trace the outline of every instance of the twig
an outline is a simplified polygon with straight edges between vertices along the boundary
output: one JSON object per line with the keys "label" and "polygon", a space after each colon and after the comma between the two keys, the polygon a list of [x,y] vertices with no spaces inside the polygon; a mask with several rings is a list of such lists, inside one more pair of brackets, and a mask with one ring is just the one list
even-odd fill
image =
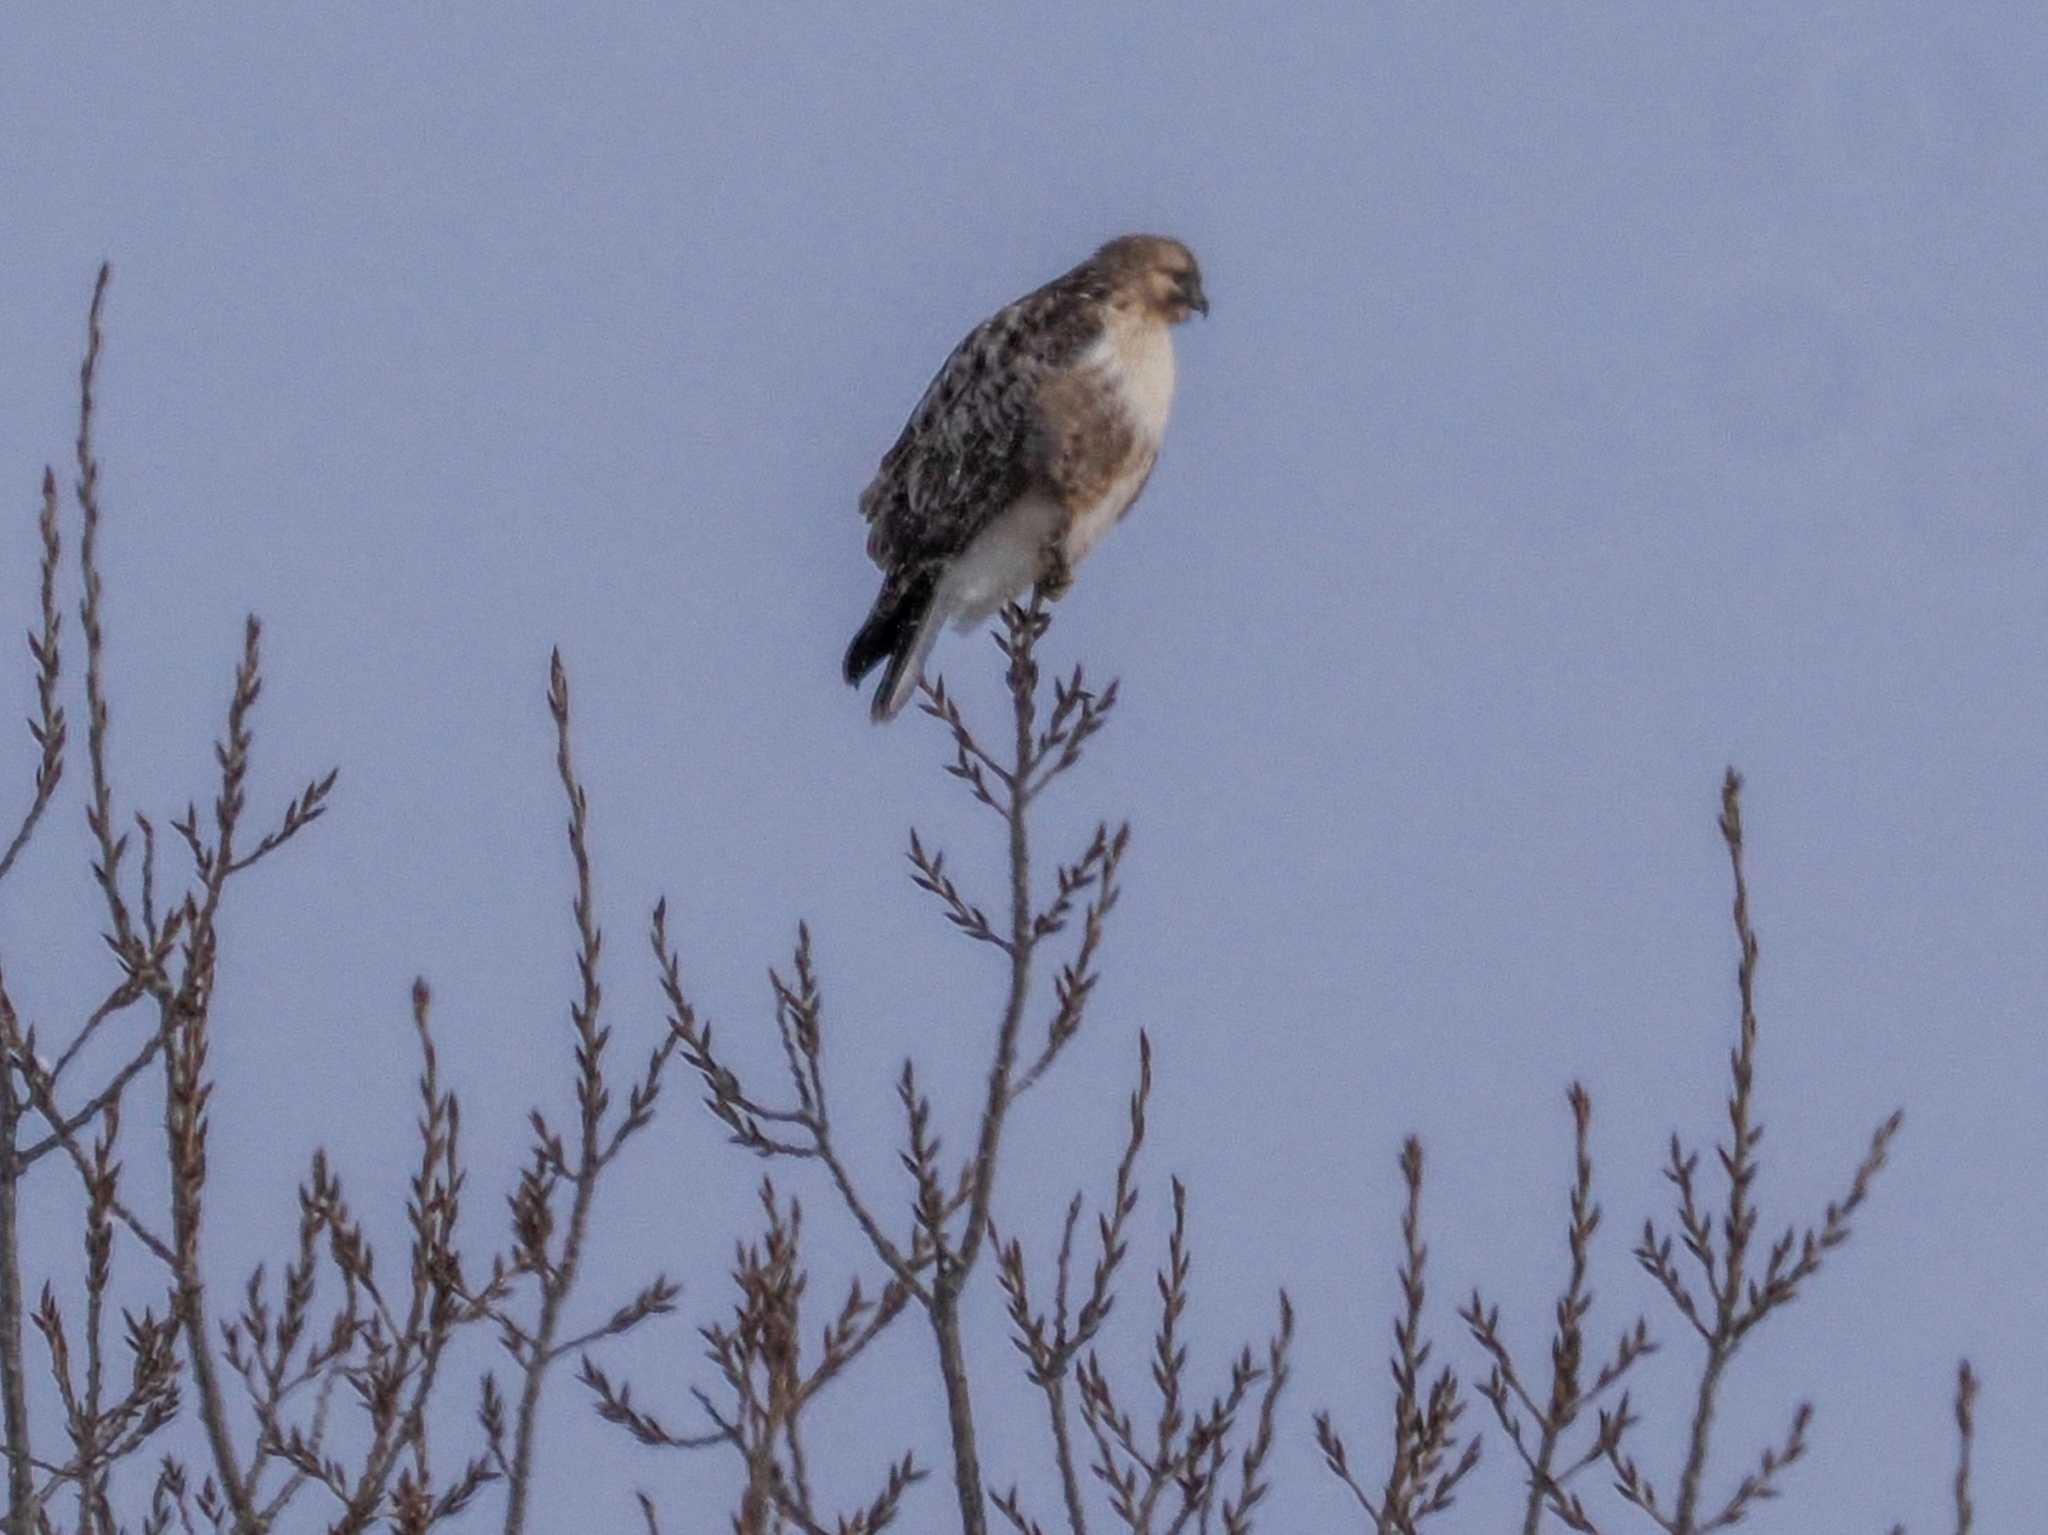
{"label": "twig", "polygon": [[1018,1035],[1029,994],[1038,935],[1033,920],[1028,812],[1034,790],[1030,780],[1040,761],[1033,732],[1038,673],[1034,647],[1049,625],[1042,593],[1035,593],[1028,609],[1013,604],[1004,610],[1001,644],[1008,661],[1006,679],[1012,702],[1014,745],[1000,808],[1007,827],[1010,885],[1009,980],[969,1182],[970,1192],[966,1225],[951,1255],[941,1253],[934,1276],[928,1311],[938,1345],[964,1535],[987,1535],[987,1515],[960,1321],[960,1299],[988,1229],[1004,1120],[1010,1103]]}
{"label": "twig", "polygon": [[[215,920],[233,862],[234,837],[245,802],[243,789],[252,741],[247,719],[260,691],[260,626],[253,616],[245,624],[243,654],[230,700],[226,735],[216,748],[222,778],[215,804],[215,841],[201,861],[201,895],[187,900],[185,960],[176,990],[160,999],[160,1030],[166,1074],[164,1125],[171,1175],[172,1239],[177,1313],[185,1334],[187,1357],[198,1395],[200,1419],[237,1535],[261,1535],[262,1523],[249,1478],[233,1442],[211,1340],[199,1244],[206,1168],[207,1112],[212,1087],[205,1074],[209,1014],[216,964]],[[188,813],[186,824],[197,846],[196,820]]]}
{"label": "twig", "polygon": [[[507,1479],[506,1535],[523,1530],[530,1488],[540,1398],[548,1369],[568,1348],[558,1341],[565,1307],[579,1276],[590,1212],[600,1175],[629,1137],[650,1121],[673,1037],[655,1048],[646,1074],[632,1091],[625,1113],[607,1138],[604,1119],[611,1102],[603,1062],[610,1031],[600,1027],[602,936],[596,922],[588,841],[588,798],[575,772],[571,752],[569,684],[558,650],[551,656],[548,704],[557,734],[557,771],[569,808],[567,835],[575,873],[574,913],[580,993],[570,1008],[575,1051],[578,1140],[573,1166],[536,1110],[533,1160],[514,1197],[514,1269],[534,1273],[540,1288],[540,1312],[526,1345],[515,1352],[523,1377]],[[660,1278],[588,1339],[622,1332],[670,1308],[675,1290]],[[552,1249],[554,1189],[563,1180],[571,1186],[569,1216],[558,1250]]]}
{"label": "twig", "polygon": [[[1574,1476],[1615,1449],[1636,1420],[1629,1414],[1625,1395],[1619,1413],[1601,1415],[1599,1431],[1587,1451],[1560,1467],[1563,1437],[1585,1410],[1621,1381],[1640,1359],[1655,1349],[1642,1317],[1623,1333],[1612,1356],[1589,1385],[1585,1383],[1585,1322],[1593,1304],[1588,1279],[1592,1239],[1602,1216],[1592,1192],[1593,1167],[1590,1150],[1591,1099],[1581,1084],[1574,1082],[1566,1095],[1574,1123],[1574,1169],[1566,1234],[1569,1263],[1565,1288],[1555,1304],[1556,1324],[1550,1346],[1551,1378],[1546,1398],[1539,1401],[1524,1382],[1500,1330],[1498,1307],[1488,1308],[1477,1290],[1459,1315],[1493,1362],[1492,1374],[1477,1390],[1488,1402],[1528,1475],[1522,1527],[1523,1535],[1538,1535],[1546,1507],[1576,1531],[1589,1532],[1595,1527],[1582,1504],[1565,1489]],[[1537,1433],[1533,1450],[1525,1440],[1518,1408],[1534,1421]]]}
{"label": "twig", "polygon": [[1803,1453],[1810,1407],[1800,1406],[1783,1446],[1767,1450],[1717,1513],[1702,1517],[1703,1490],[1722,1378],[1743,1342],[1763,1320],[1795,1299],[1806,1281],[1850,1234],[1850,1219],[1864,1201],[1903,1119],[1897,1111],[1879,1124],[1842,1200],[1828,1203],[1818,1226],[1800,1232],[1788,1227],[1757,1264],[1753,1250],[1760,1216],[1753,1193],[1761,1167],[1756,1153],[1763,1131],[1753,1109],[1757,1043],[1756,978],[1760,946],[1750,917],[1741,811],[1742,778],[1731,767],[1723,779],[1719,826],[1729,859],[1733,885],[1732,916],[1738,944],[1739,1032],[1729,1059],[1728,1139],[1715,1150],[1728,1187],[1719,1221],[1709,1217],[1697,1196],[1698,1155],[1686,1153],[1674,1134],[1665,1175],[1676,1191],[1682,1244],[1698,1265],[1709,1304],[1700,1304],[1678,1274],[1671,1242],[1648,1221],[1635,1255],[1705,1344],[1675,1502],[1667,1513],[1652,1481],[1620,1450],[1619,1432],[1601,1442],[1621,1495],[1671,1535],[1692,1535],[1738,1522],[1753,1502],[1775,1494],[1775,1475]]}
{"label": "twig", "polygon": [[56,697],[61,672],[60,657],[61,614],[56,597],[56,577],[61,547],[57,520],[58,494],[54,473],[46,466],[43,477],[38,525],[42,546],[39,583],[41,627],[28,635],[28,645],[36,666],[38,717],[29,721],[29,730],[39,750],[31,802],[15,835],[0,856],[0,880],[4,880],[27,845],[48,806],[62,776],[66,728],[64,712]]}
{"label": "twig", "polygon": [[102,584],[96,555],[100,513],[98,490],[99,466],[91,441],[96,371],[102,342],[101,316],[111,273],[110,264],[101,264],[88,315],[87,346],[80,372],[80,412],[75,448],[78,476],[74,486],[82,518],[80,554],[83,589],[80,612],[87,653],[88,757],[92,789],[86,817],[100,854],[93,870],[105,900],[114,931],[110,942],[131,977],[147,973],[144,947],[137,941],[118,872],[127,839],[114,837],[111,787],[105,759],[109,720],[104,684],[103,663]]}
{"label": "twig", "polygon": [[1968,1535],[1972,1527],[1974,1511],[1970,1493],[1971,1457],[1974,1439],[1974,1406],[1979,1384],[1968,1361],[1964,1359],[1959,1366],[1955,1410],[1959,1440],[1958,1463],[1954,1486],[1957,1519],[1955,1535]]}
{"label": "twig", "polygon": [[[1391,1454],[1383,1489],[1376,1500],[1352,1469],[1346,1446],[1327,1409],[1314,1417],[1316,1438],[1327,1468],[1346,1486],[1379,1535],[1409,1535],[1422,1521],[1452,1506],[1456,1488],[1478,1463],[1482,1440],[1475,1434],[1461,1446],[1457,1424],[1465,1408],[1456,1374],[1446,1367],[1426,1386],[1423,1375],[1433,1347],[1423,1336],[1427,1250],[1421,1239],[1420,1202],[1424,1178],[1421,1142],[1412,1136],[1404,1142],[1399,1163],[1407,1195],[1402,1219],[1403,1261],[1399,1275],[1403,1303],[1394,1321],[1395,1347],[1390,1361],[1395,1388]],[[1445,1463],[1455,1452],[1458,1458],[1445,1470]]]}
{"label": "twig", "polygon": [[[0,1045],[0,1427],[4,1427],[8,1480],[7,1535],[36,1535],[33,1508],[35,1485],[27,1401],[22,1327],[23,1311],[19,1234],[19,1195],[22,1166],[16,1147],[22,1106],[15,1093],[13,1060],[16,1046],[10,1016],[5,1043]],[[12,1004],[4,1004],[5,1014],[12,1015]]]}

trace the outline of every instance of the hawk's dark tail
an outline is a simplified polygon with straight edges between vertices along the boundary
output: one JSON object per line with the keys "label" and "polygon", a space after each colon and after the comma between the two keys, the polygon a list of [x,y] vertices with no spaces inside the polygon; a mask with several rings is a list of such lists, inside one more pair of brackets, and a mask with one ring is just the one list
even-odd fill
{"label": "hawk's dark tail", "polygon": [[925,659],[940,627],[940,616],[935,610],[936,572],[925,571],[904,582],[886,581],[868,618],[850,642],[842,666],[847,683],[856,686],[881,661],[888,663],[872,704],[872,718],[879,723],[895,718],[914,691]]}

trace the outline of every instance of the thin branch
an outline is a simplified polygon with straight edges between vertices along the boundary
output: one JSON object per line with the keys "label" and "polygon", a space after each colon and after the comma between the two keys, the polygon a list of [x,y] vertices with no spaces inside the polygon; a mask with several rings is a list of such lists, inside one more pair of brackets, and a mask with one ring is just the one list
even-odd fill
{"label": "thin branch", "polygon": [[1410,1535],[1417,1525],[1452,1506],[1456,1489],[1477,1465],[1482,1447],[1478,1434],[1463,1440],[1457,1426],[1465,1408],[1457,1376],[1447,1367],[1428,1383],[1424,1373],[1434,1346],[1423,1336],[1427,1248],[1421,1239],[1420,1206],[1423,1183],[1423,1159],[1421,1143],[1412,1135],[1403,1144],[1399,1162],[1406,1193],[1402,1222],[1403,1260],[1398,1277],[1403,1302],[1394,1319],[1395,1346],[1390,1362],[1395,1391],[1391,1452],[1383,1488],[1376,1500],[1352,1469],[1347,1447],[1327,1410],[1315,1415],[1316,1440],[1328,1470],[1345,1485],[1381,1535]]}
{"label": "thin branch", "polygon": [[80,615],[87,653],[88,755],[92,791],[86,817],[100,853],[93,869],[114,927],[110,942],[130,975],[146,973],[145,948],[137,941],[120,881],[120,865],[127,839],[114,837],[111,787],[105,760],[109,718],[104,685],[103,660],[102,587],[97,558],[97,539],[100,520],[99,466],[92,444],[94,385],[102,341],[101,316],[111,273],[110,264],[101,264],[88,315],[87,346],[80,372],[80,414],[75,448],[78,476],[74,486],[82,517],[80,553],[83,588]]}
{"label": "thin branch", "polygon": [[1038,671],[1034,648],[1050,623],[1042,592],[1035,593],[1028,608],[1012,604],[1003,613],[1004,631],[998,641],[1008,661],[1006,679],[1012,702],[1013,758],[1006,772],[1001,810],[1007,827],[1010,883],[1009,979],[968,1186],[970,1190],[966,1224],[951,1255],[939,1254],[928,1309],[939,1349],[964,1535],[987,1535],[987,1514],[960,1323],[960,1298],[988,1231],[1002,1132],[1012,1093],[1018,1036],[1029,994],[1037,936],[1033,918],[1028,812],[1031,802],[1030,780],[1039,761],[1033,732]]}
{"label": "thin branch", "polygon": [[[1620,1382],[1639,1360],[1655,1349],[1642,1318],[1622,1334],[1614,1354],[1589,1385],[1585,1382],[1585,1323],[1593,1302],[1588,1280],[1592,1241],[1602,1214],[1593,1197],[1593,1167],[1590,1148],[1591,1100],[1581,1084],[1574,1082],[1566,1095],[1574,1124],[1574,1152],[1566,1240],[1569,1262],[1565,1287],[1555,1303],[1555,1326],[1550,1345],[1551,1379],[1546,1399],[1539,1401],[1525,1383],[1499,1328],[1499,1309],[1487,1307],[1477,1290],[1459,1315],[1493,1363],[1492,1374],[1476,1389],[1488,1402],[1524,1468],[1527,1480],[1522,1535],[1537,1535],[1547,1508],[1576,1530],[1589,1530],[1591,1523],[1582,1506],[1566,1493],[1566,1484],[1581,1471],[1619,1449],[1622,1436],[1636,1420],[1626,1413],[1601,1416],[1601,1427],[1590,1448],[1560,1468],[1564,1436],[1587,1408]],[[1534,1447],[1525,1440],[1520,1413],[1525,1411],[1536,1427]]]}
{"label": "thin branch", "polygon": [[1738,1039],[1729,1056],[1728,1135],[1715,1152],[1727,1189],[1718,1217],[1710,1216],[1697,1191],[1698,1158],[1672,1137],[1666,1175],[1677,1193],[1679,1227],[1685,1247],[1699,1267],[1712,1305],[1699,1304],[1678,1275],[1671,1242],[1647,1222],[1636,1255],[1705,1344],[1675,1500],[1668,1510],[1660,1503],[1654,1483],[1620,1449],[1620,1431],[1604,1413],[1599,1448],[1615,1472],[1617,1491],[1670,1535],[1696,1535],[1734,1523],[1758,1499],[1775,1495],[1777,1474],[1803,1454],[1810,1407],[1799,1408],[1785,1442],[1767,1451],[1714,1515],[1703,1516],[1704,1483],[1723,1376],[1742,1343],[1764,1319],[1794,1300],[1831,1251],[1849,1238],[1851,1216],[1862,1206],[1903,1120],[1896,1112],[1879,1124],[1842,1200],[1827,1204],[1821,1223],[1802,1232],[1788,1227],[1758,1259],[1757,1151],[1763,1132],[1754,1104],[1758,1028],[1756,985],[1760,947],[1750,914],[1741,808],[1742,777],[1731,768],[1723,779],[1719,824],[1734,884],[1731,913],[1737,940]]}
{"label": "thin branch", "polygon": [[61,614],[56,595],[56,577],[61,548],[57,518],[58,495],[54,472],[45,467],[38,524],[42,547],[39,585],[41,626],[28,635],[28,647],[36,665],[38,716],[29,722],[29,731],[39,750],[31,802],[12,840],[0,856],[0,880],[4,880],[35,831],[61,780],[66,736],[65,714],[56,697],[61,674],[60,655]]}
{"label": "thin branch", "polygon": [[1953,1487],[1956,1512],[1956,1535],[1969,1535],[1973,1525],[1974,1511],[1971,1495],[1971,1464],[1974,1439],[1974,1406],[1980,1383],[1966,1358],[1958,1366],[1955,1411],[1958,1433],[1958,1460]]}
{"label": "thin branch", "polygon": [[[215,806],[215,840],[201,866],[202,884],[199,900],[189,898],[185,960],[176,989],[160,998],[160,1025],[166,1073],[164,1125],[170,1168],[176,1309],[185,1333],[187,1357],[198,1395],[200,1419],[237,1535],[260,1535],[261,1519],[250,1478],[233,1441],[209,1331],[205,1286],[199,1251],[211,1084],[205,1076],[209,1015],[216,965],[215,921],[233,859],[234,837],[244,805],[244,786],[252,740],[247,720],[260,691],[260,625],[252,615],[245,625],[243,653],[230,699],[225,737],[215,747],[221,775]],[[187,824],[196,839],[196,819],[188,814]]]}
{"label": "thin branch", "polygon": [[[61,1145],[72,1152],[75,1160],[81,1157],[74,1138],[100,1116],[117,1107],[129,1083],[152,1063],[163,1046],[162,1033],[152,1033],[96,1094],[67,1116],[58,1107],[54,1098],[55,1071],[46,1074],[31,1066],[28,1083],[36,1108],[50,1126],[50,1133],[21,1152],[23,1163],[30,1163]],[[161,1258],[167,1255],[163,1244],[130,1216],[128,1223]]]}
{"label": "thin branch", "polygon": [[[159,1054],[164,1041],[161,1032],[152,1033],[138,1052],[111,1077],[105,1087],[80,1109],[67,1117],[57,1107],[54,1096],[54,1073],[42,1071],[30,1052],[25,1052],[22,1072],[32,1105],[51,1128],[50,1133],[20,1154],[23,1165],[57,1147],[64,1149],[89,1186],[91,1179],[88,1155],[76,1137],[97,1118],[116,1114],[127,1085]],[[110,1196],[109,1210],[156,1257],[175,1272],[178,1259],[172,1246],[117,1196]]]}
{"label": "thin branch", "polygon": [[[599,1025],[603,996],[599,975],[603,941],[596,920],[588,839],[588,796],[575,771],[571,750],[569,683],[558,650],[551,655],[547,700],[557,735],[556,771],[569,807],[567,837],[575,874],[572,908],[577,937],[578,994],[570,1008],[576,1077],[577,1147],[573,1166],[566,1164],[564,1148],[535,1110],[534,1159],[513,1198],[514,1269],[533,1272],[540,1286],[540,1311],[524,1345],[514,1351],[524,1374],[507,1477],[506,1535],[518,1535],[524,1526],[531,1479],[541,1393],[549,1366],[572,1348],[621,1332],[670,1309],[677,1291],[661,1276],[597,1329],[568,1344],[559,1341],[564,1309],[578,1279],[598,1179],[627,1139],[650,1121],[673,1038],[654,1048],[646,1074],[633,1086],[625,1113],[607,1136],[604,1121],[611,1102],[603,1061],[611,1031]],[[558,1249],[552,1249],[555,1187],[563,1180],[570,1185],[570,1209]]]}
{"label": "thin branch", "polygon": [[0,1020],[7,1022],[6,1039],[0,1043],[0,1428],[4,1428],[8,1479],[7,1535],[36,1535],[33,1510],[35,1487],[23,1348],[23,1298],[19,1235],[19,1206],[22,1165],[15,1148],[22,1108],[15,1092],[12,1062],[15,1050],[11,1003],[4,1002],[4,989],[0,989]]}

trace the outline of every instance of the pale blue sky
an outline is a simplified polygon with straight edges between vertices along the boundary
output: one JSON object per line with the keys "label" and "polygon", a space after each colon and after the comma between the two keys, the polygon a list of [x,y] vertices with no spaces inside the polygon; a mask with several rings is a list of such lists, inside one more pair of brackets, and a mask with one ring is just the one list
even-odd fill
{"label": "pale blue sky", "polygon": [[[1426,1137],[1440,1346],[1480,1374],[1449,1307],[1481,1281],[1537,1359],[1561,1257],[1569,1079],[1593,1089],[1606,1210],[1599,1335],[1645,1307],[1671,1347],[1644,1381],[1644,1463],[1668,1479],[1692,1356],[1625,1249],[1665,1195],[1655,1167],[1674,1125],[1701,1143],[1720,1126],[1734,959],[1714,792],[1728,760],[1746,769],[1762,979],[1766,1226],[1817,1214],[1894,1104],[1908,1124],[1856,1239],[1741,1361],[1724,1424],[1728,1479],[1811,1393],[1815,1446],[1759,1529],[1941,1528],[1954,1358],[1981,1366],[1980,1516],[1987,1529],[2019,1520],[2048,1441],[2047,948],[2048,321],[2039,290],[2048,204],[2048,24],[2035,6],[1444,6],[1358,1],[1289,7],[1034,5],[991,20],[932,5],[673,8],[319,7],[213,23],[154,7],[15,15],[0,50],[0,470],[13,477],[7,612],[27,622],[38,468],[67,453],[84,303],[99,259],[116,263],[101,433],[117,767],[128,804],[164,816],[200,794],[244,609],[269,622],[258,803],[339,762],[334,815],[243,892],[220,1001],[213,1273],[226,1282],[287,1240],[306,1154],[325,1142],[366,1204],[397,1198],[412,1116],[406,988],[434,979],[445,1068],[464,1093],[478,1241],[494,1230],[531,1099],[562,1104],[571,946],[543,675],[551,643],[571,664],[611,951],[610,1019],[635,1058],[660,1027],[643,921],[664,890],[697,998],[735,1042],[765,1045],[764,970],[808,917],[828,988],[839,1098],[878,1185],[894,1176],[893,1069],[914,1049],[962,1145],[997,979],[903,878],[913,821],[985,879],[994,845],[941,774],[928,721],[872,729],[836,664],[873,591],[853,499],[943,353],[973,321],[1128,227],[1176,232],[1201,254],[1215,315],[1181,335],[1181,395],[1159,473],[1061,609],[1052,653],[1123,678],[1126,702],[1047,831],[1128,814],[1136,834],[1089,1032],[1016,1123],[1000,1216],[1040,1235],[1076,1177],[1105,1189],[1141,1026],[1161,1069],[1140,1258],[1157,1259],[1169,1170],[1194,1188],[1198,1330],[1212,1372],[1288,1283],[1304,1319],[1272,1530],[1341,1528],[1347,1508],[1308,1445],[1309,1410],[1330,1404],[1360,1446],[1381,1439],[1399,1136]],[[661,1265],[686,1283],[685,1313],[633,1349],[643,1393],[680,1416],[757,1167],[721,1146],[680,1077],[666,1118],[605,1197],[592,1316]],[[102,976],[75,796],[0,900],[0,958],[23,1008],[53,1023]],[[543,1527],[628,1517],[630,1484],[707,1529],[732,1467],[662,1462],[599,1428],[564,1375],[544,1452]],[[942,1467],[926,1335],[907,1324],[839,1406],[867,1409],[824,1461],[865,1475],[907,1440]],[[1016,1375],[987,1273],[976,1314],[991,1480],[1045,1483],[1038,1411]],[[828,1293],[860,1250],[802,1177]],[[993,696],[983,643],[949,640],[938,663],[972,700]],[[1498,1434],[1458,1528],[1514,1499]],[[30,1264],[70,1262],[51,1187]],[[1134,1275],[1122,1322],[1134,1379],[1150,1280]],[[943,1473],[917,1495],[907,1528],[945,1525]],[[574,1469],[619,1488],[616,1510],[575,1490]],[[0,716],[27,710],[30,678],[14,665]]]}

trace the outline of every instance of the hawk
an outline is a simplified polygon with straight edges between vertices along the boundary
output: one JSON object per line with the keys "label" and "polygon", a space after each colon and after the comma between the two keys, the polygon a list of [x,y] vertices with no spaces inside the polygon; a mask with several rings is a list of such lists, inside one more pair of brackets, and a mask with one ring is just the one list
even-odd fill
{"label": "hawk", "polygon": [[860,499],[869,555],[884,571],[880,593],[844,656],[845,679],[855,687],[876,665],[887,662],[871,708],[877,723],[894,718],[915,691],[926,658],[943,625],[969,629],[1035,584],[1053,598],[1065,593],[1082,558],[1137,499],[1156,461],[1176,384],[1170,327],[1209,309],[1197,261],[1183,242],[1162,236],[1127,235],[1109,242],[1071,271],[996,312],[967,335],[941,367]]}

